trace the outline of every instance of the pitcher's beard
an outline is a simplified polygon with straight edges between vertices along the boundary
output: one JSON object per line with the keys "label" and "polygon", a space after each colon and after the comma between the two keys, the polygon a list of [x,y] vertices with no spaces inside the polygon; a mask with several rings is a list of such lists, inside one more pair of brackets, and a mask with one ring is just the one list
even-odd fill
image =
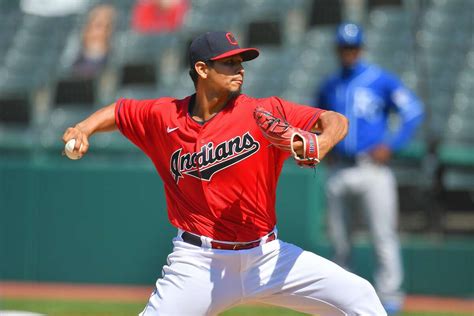
{"label": "pitcher's beard", "polygon": [[240,86],[239,89],[236,91],[234,91],[230,92],[229,96],[229,100],[230,99],[234,98],[240,95],[242,91],[242,89]]}

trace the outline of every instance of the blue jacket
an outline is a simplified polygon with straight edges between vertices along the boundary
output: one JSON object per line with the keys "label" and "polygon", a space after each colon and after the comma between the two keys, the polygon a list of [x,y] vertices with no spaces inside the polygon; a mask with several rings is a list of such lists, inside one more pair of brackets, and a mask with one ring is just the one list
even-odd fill
{"label": "blue jacket", "polygon": [[[395,76],[374,65],[360,61],[349,69],[342,69],[330,77],[323,83],[318,92],[316,106],[321,108],[338,112],[345,115],[349,120],[349,131],[347,136],[333,150],[343,156],[353,157],[358,154],[368,151],[380,144],[385,144],[395,151],[399,149],[409,141],[418,126],[422,121],[424,115],[422,102]],[[399,114],[399,126],[391,132],[389,124],[389,113],[394,111]]]}

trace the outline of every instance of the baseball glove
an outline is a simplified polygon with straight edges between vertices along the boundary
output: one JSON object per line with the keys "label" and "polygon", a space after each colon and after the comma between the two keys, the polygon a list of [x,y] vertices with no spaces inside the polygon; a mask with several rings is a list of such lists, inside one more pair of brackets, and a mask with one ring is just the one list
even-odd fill
{"label": "baseball glove", "polygon": [[[291,152],[298,165],[306,167],[315,167],[320,162],[319,157],[319,149],[318,136],[315,134],[292,126],[283,118],[278,118],[263,108],[259,107],[254,110],[254,117],[259,128],[266,139],[274,146],[284,151]],[[303,145],[303,155],[298,155],[294,150],[293,145],[295,141],[302,141]]]}

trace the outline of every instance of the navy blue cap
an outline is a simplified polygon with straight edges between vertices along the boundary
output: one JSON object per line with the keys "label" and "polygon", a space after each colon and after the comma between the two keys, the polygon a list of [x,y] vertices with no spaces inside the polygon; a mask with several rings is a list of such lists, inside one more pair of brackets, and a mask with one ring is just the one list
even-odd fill
{"label": "navy blue cap", "polygon": [[221,31],[217,32],[208,32],[197,37],[193,40],[189,48],[189,58],[190,66],[193,67],[197,61],[201,61],[216,60],[236,55],[240,55],[243,59],[243,61],[248,61],[254,59],[259,56],[259,51],[254,48],[240,48],[239,44],[231,32],[226,32]]}
{"label": "navy blue cap", "polygon": [[336,36],[336,42],[338,46],[354,46],[358,47],[362,46],[363,42],[363,32],[362,28],[358,25],[354,23],[343,23],[338,26]]}

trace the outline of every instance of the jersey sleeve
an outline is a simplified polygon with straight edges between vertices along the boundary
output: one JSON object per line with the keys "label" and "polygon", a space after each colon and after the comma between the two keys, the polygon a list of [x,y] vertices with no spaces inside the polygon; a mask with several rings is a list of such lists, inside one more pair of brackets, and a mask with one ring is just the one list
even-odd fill
{"label": "jersey sleeve", "polygon": [[397,78],[391,75],[386,75],[385,83],[386,83],[388,103],[399,114],[400,120],[400,124],[396,131],[390,134],[386,142],[393,150],[397,150],[404,146],[411,138],[422,121],[424,114],[423,105],[420,99]]}
{"label": "jersey sleeve", "polygon": [[297,127],[304,130],[309,131],[313,128],[320,116],[325,110],[318,108],[294,103],[274,96],[273,109],[273,113],[282,115],[292,126]]}
{"label": "jersey sleeve", "polygon": [[115,108],[115,119],[116,125],[122,134],[142,150],[146,153],[148,153],[150,148],[153,137],[150,135],[154,129],[152,127],[156,125],[151,114],[153,109],[154,101],[152,100],[142,100],[124,99],[122,98],[117,100]]}

